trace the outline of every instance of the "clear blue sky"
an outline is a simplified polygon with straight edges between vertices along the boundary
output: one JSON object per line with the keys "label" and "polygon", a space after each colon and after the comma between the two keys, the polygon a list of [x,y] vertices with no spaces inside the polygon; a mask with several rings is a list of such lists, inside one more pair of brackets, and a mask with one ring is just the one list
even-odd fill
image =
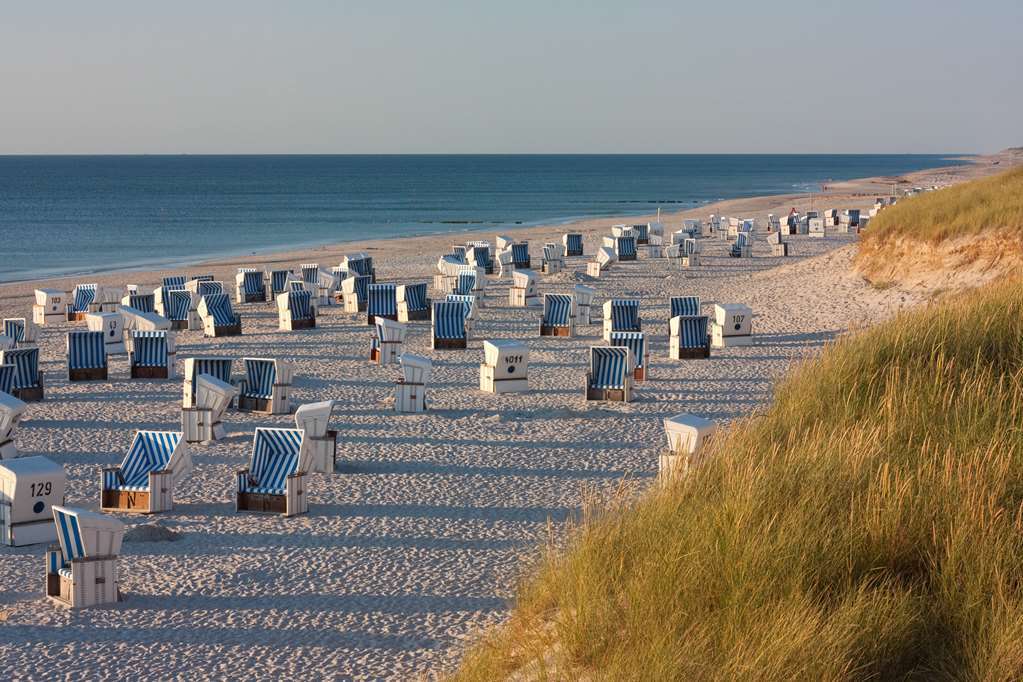
{"label": "clear blue sky", "polygon": [[777,0],[773,2],[486,2],[267,2],[60,2],[5,2],[0,19],[0,153],[215,153],[908,152],[989,151],[1023,143],[1023,1],[983,0],[972,2]]}

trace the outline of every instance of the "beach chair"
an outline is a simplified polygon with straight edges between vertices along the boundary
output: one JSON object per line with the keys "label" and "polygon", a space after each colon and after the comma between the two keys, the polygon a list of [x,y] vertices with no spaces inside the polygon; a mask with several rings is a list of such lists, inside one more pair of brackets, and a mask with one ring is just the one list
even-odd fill
{"label": "beach chair", "polygon": [[625,237],[635,237],[635,233],[631,225],[619,224],[611,226],[611,232],[612,238]]}
{"label": "beach chair", "polygon": [[56,532],[53,520],[53,507],[64,503],[66,484],[66,473],[62,466],[45,457],[34,456],[15,459],[5,459],[0,465],[0,544],[8,546],[20,546],[56,542]]}
{"label": "beach chair", "polygon": [[291,412],[290,394],[294,371],[293,365],[286,361],[262,358],[244,358],[245,378],[242,384],[237,406],[240,411],[258,412],[266,414],[287,414]]}
{"label": "beach chair", "polygon": [[590,347],[590,371],[586,374],[585,394],[587,400],[631,402],[634,367],[631,348],[614,346],[612,347]]}
{"label": "beach chair", "polygon": [[33,322],[37,325],[42,326],[53,324],[58,324],[66,320],[66,305],[67,295],[65,291],[48,288],[34,289],[35,303],[32,307]]}
{"label": "beach chair", "polygon": [[[0,385],[0,460],[6,460],[18,457],[18,451],[14,439],[14,433],[21,418],[27,410],[27,404],[3,390]],[[9,374],[13,379],[13,366],[3,366],[11,368]]]}
{"label": "beach chair", "polygon": [[408,353],[403,353],[400,359],[401,378],[396,382],[395,411],[402,413],[420,413],[426,410],[425,393],[425,386],[431,375],[432,369],[432,363],[429,359]]}
{"label": "beach chair", "polygon": [[371,342],[370,357],[371,361],[381,365],[396,364],[401,354],[401,349],[407,335],[407,328],[405,324],[382,317],[377,317],[375,321],[375,333]]}
{"label": "beach chair", "polygon": [[696,316],[700,315],[701,309],[701,300],[699,296],[672,296],[669,301],[670,313],[669,318],[680,316]]}
{"label": "beach chair", "polygon": [[512,261],[513,268],[517,270],[522,269],[529,269],[531,266],[531,260],[529,252],[529,246],[528,242],[518,242],[511,245]]}
{"label": "beach chair", "polygon": [[304,282],[317,286],[318,286],[319,276],[319,263],[312,263],[310,264],[301,264],[300,267],[302,274],[302,278]]}
{"label": "beach chair", "polygon": [[344,258],[341,265],[349,274],[350,275],[370,277],[370,283],[376,283],[376,274],[372,257],[364,253],[360,252]]}
{"label": "beach chair", "polygon": [[512,284],[509,290],[509,296],[508,305],[512,307],[527,307],[540,304],[540,300],[537,289],[537,274],[533,271],[528,269],[514,270],[512,276]]}
{"label": "beach chair", "polygon": [[632,227],[636,245],[645,245],[649,244],[649,224],[634,224]]}
{"label": "beach chair", "polygon": [[573,296],[575,303],[575,318],[576,324],[584,325],[588,325],[592,323],[591,314],[591,306],[597,290],[586,285],[576,284],[573,289]]}
{"label": "beach chair", "polygon": [[497,235],[495,240],[497,252],[498,251],[510,250],[511,246],[515,243],[515,239],[509,236],[505,235]]}
{"label": "beach chair", "polygon": [[[441,292],[448,293],[454,290],[457,283],[457,277],[462,267],[466,265],[459,255],[448,254],[440,257],[437,263],[438,274],[434,275],[433,282],[434,288]],[[475,268],[471,270],[475,273]]]}
{"label": "beach chair", "polygon": [[622,236],[615,238],[615,253],[618,261],[633,261],[637,259],[636,238],[631,236]]}
{"label": "beach chair", "polygon": [[467,349],[466,313],[468,308],[461,301],[443,301],[433,303],[431,335],[432,346],[433,350],[446,349]]}
{"label": "beach chair", "polygon": [[122,333],[125,343],[125,351],[130,352],[131,331],[167,331],[172,333],[170,321],[155,313],[146,313],[128,306],[120,306],[119,313],[122,319]]}
{"label": "beach chair", "polygon": [[312,302],[312,295],[307,291],[289,291],[278,295],[277,299],[279,323],[279,330],[290,331],[316,328],[316,318]]}
{"label": "beach chair", "polygon": [[699,463],[700,453],[707,440],[716,430],[716,422],[690,414],[679,414],[664,419],[664,427],[669,449],[659,455],[659,477],[663,481],[686,474],[690,465]]}
{"label": "beach chair", "polygon": [[230,299],[226,293],[205,294],[199,303],[197,312],[203,324],[204,336],[211,337],[236,336],[242,333],[240,316],[234,313],[231,304]]}
{"label": "beach chair", "polygon": [[397,321],[398,317],[397,304],[397,287],[393,284],[367,284],[367,303],[366,307],[367,317],[367,323],[372,327],[375,323],[375,319],[380,318]]}
{"label": "beach chair", "polygon": [[337,431],[328,428],[334,404],[333,400],[304,404],[297,408],[295,414],[296,427],[304,433],[304,444],[308,450],[308,472],[329,474],[334,472],[336,461],[336,447]]}
{"label": "beach chair", "polygon": [[730,248],[729,255],[734,258],[747,258],[752,257],[752,244],[751,233],[747,232],[740,232],[736,235],[736,239]]}
{"label": "beach chair", "polygon": [[427,283],[417,283],[416,284],[400,285],[396,287],[397,311],[397,319],[401,322],[406,322],[430,319],[431,311],[431,302],[427,295]]}
{"label": "beach chair", "polygon": [[182,432],[186,443],[208,443],[225,437],[225,429],[223,425],[223,416],[227,408],[239,393],[238,388],[229,382],[207,374],[199,374],[194,378],[192,396],[195,405],[182,408]]}
{"label": "beach chair", "polygon": [[237,472],[236,479],[237,483],[236,512],[244,511],[282,514],[287,517],[307,513],[308,501],[306,494],[306,480],[309,464],[309,450],[304,441],[304,432],[300,429],[257,427],[254,437],[249,467]]}
{"label": "beach chair", "polygon": [[31,320],[24,318],[3,318],[3,334],[13,339],[16,347],[26,347],[35,346],[37,338],[38,328]]}
{"label": "beach chair", "polygon": [[485,242],[471,242],[468,246],[466,257],[467,264],[480,269],[487,275],[493,274],[493,262],[491,256],[489,243]]}
{"label": "beach chair", "polygon": [[581,234],[575,233],[565,233],[562,238],[562,242],[566,256],[583,256],[583,239]]}
{"label": "beach chair", "polygon": [[680,268],[697,267],[700,263],[700,243],[696,239],[686,237],[679,246],[679,250],[678,254],[679,260],[678,264]]}
{"label": "beach chair", "polygon": [[555,274],[561,271],[564,267],[564,252],[562,246],[557,244],[546,243],[543,248],[542,272],[545,274]]}
{"label": "beach chair", "polygon": [[255,268],[239,268],[235,277],[236,287],[236,293],[235,302],[240,304],[244,303],[259,302],[265,302],[267,298],[263,272]]}
{"label": "beach chair", "polygon": [[636,383],[643,382],[647,377],[647,366],[645,361],[646,355],[646,349],[645,338],[643,332],[612,332],[610,340],[608,345],[614,347],[620,346],[630,348],[633,364],[633,377]]}
{"label": "beach chair", "polygon": [[674,359],[704,359],[710,357],[710,337],[707,332],[708,317],[699,315],[684,315],[680,314],[671,316],[669,323],[669,358]]}
{"label": "beach chair", "polygon": [[184,359],[182,392],[183,396],[182,405],[184,409],[196,406],[196,381],[200,375],[206,374],[228,384],[232,384],[233,359],[228,357],[192,357]]}
{"label": "beach chair", "polygon": [[276,270],[270,270],[266,272],[267,298],[267,302],[275,302],[280,294],[290,290],[288,286],[288,282],[292,275],[291,271],[287,269],[278,269]]}
{"label": "beach chair", "polygon": [[[206,273],[208,274],[194,274],[189,276],[188,279],[189,282],[214,281],[215,279],[214,275]],[[186,289],[189,283],[186,282]]]}
{"label": "beach chair", "polygon": [[456,302],[462,304],[465,310],[465,327],[467,337],[472,335],[477,305],[479,300],[476,296],[472,295],[448,294],[445,299],[447,302]]}
{"label": "beach chair", "polygon": [[41,401],[44,397],[44,377],[39,368],[39,348],[21,348],[10,350],[0,350],[0,366],[7,365],[14,365],[13,377],[10,390],[6,392],[25,402]]}
{"label": "beach chair", "polygon": [[186,283],[185,290],[194,294],[193,301],[197,304],[202,297],[209,295],[226,293],[224,282],[211,279],[206,279],[193,279]]}
{"label": "beach chair", "polygon": [[603,308],[603,337],[605,342],[609,342],[611,332],[636,331],[642,331],[641,325],[642,321],[639,314],[640,301],[636,299],[612,299],[605,302]]}
{"label": "beach chair", "polygon": [[714,311],[714,318],[711,328],[711,343],[714,348],[721,348],[737,346],[747,346],[753,344],[751,322],[753,315],[751,308],[741,304],[715,304]]}
{"label": "beach chair", "polygon": [[344,309],[344,313],[355,313],[367,311],[368,286],[372,283],[372,277],[365,275],[351,275],[341,283]]}
{"label": "beach chair", "polygon": [[17,345],[14,338],[1,334],[0,335],[0,351],[5,350],[11,350],[15,349]]}
{"label": "beach chair", "polygon": [[130,341],[129,352],[131,379],[166,379],[174,377],[174,337],[168,331],[146,331],[132,330],[129,337]]}
{"label": "beach chair", "polygon": [[483,341],[484,355],[484,363],[480,365],[480,391],[497,394],[502,393],[528,391],[528,346],[525,342],[509,339]]}
{"label": "beach chair", "polygon": [[104,347],[107,355],[122,355],[126,353],[126,347],[124,337],[124,316],[119,312],[86,313],[85,320],[88,330],[101,333],[104,340]]}
{"label": "beach chair", "polygon": [[71,294],[71,302],[66,305],[66,319],[70,322],[84,320],[85,313],[94,312],[98,312],[100,305],[96,300],[98,284],[93,283],[76,285]]}
{"label": "beach chair", "polygon": [[121,307],[129,307],[137,311],[151,314],[156,312],[155,303],[155,294],[140,294],[137,293],[124,296],[121,301]]}
{"label": "beach chair", "polygon": [[174,289],[162,288],[156,291],[155,305],[156,311],[170,321],[172,330],[180,330],[197,329],[201,328],[193,303],[193,293],[183,289]]}
{"label": "beach chair", "polygon": [[106,511],[152,513],[172,510],[174,502],[174,489],[193,471],[192,458],[181,432],[138,430],[120,466],[104,468],[101,475],[101,510]]}
{"label": "beach chair", "polygon": [[544,294],[543,301],[543,313],[539,326],[539,336],[553,336],[570,337],[574,336],[575,318],[575,300],[573,295],[565,294]]}
{"label": "beach chair", "polygon": [[497,252],[498,277],[503,277],[506,272],[513,273],[515,270],[512,261],[512,253],[510,249],[505,250]]}
{"label": "beach chair", "polygon": [[594,278],[599,278],[603,272],[609,269],[617,259],[617,255],[613,249],[606,246],[601,246],[596,252],[594,261],[587,264],[587,275]]}
{"label": "beach chair", "polygon": [[80,608],[118,602],[121,598],[119,589],[118,560],[123,540],[124,524],[112,516],[71,507],[53,506],[52,510],[58,544],[49,548],[45,554],[46,595],[49,599],[65,607]]}
{"label": "beach chair", "polygon": [[67,334],[66,346],[67,350],[68,381],[108,380],[108,365],[104,342],[104,333],[97,331],[72,331]]}

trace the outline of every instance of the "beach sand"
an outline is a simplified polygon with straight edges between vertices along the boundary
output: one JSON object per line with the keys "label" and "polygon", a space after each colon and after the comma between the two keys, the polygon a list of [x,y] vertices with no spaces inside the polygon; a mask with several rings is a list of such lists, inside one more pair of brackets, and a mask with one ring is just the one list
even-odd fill
{"label": "beach sand", "polygon": [[[367,362],[372,332],[363,315],[345,315],[339,307],[322,308],[315,331],[279,332],[275,309],[261,303],[236,306],[243,318],[244,336],[205,340],[199,332],[178,332],[178,355],[266,356],[296,362],[295,404],[334,398],[340,464],[335,475],[313,475],[309,486],[310,514],[294,518],[234,513],[235,470],[246,466],[255,426],[292,426],[292,418],[227,412],[228,438],[208,446],[192,446],[195,472],[177,491],[176,510],[151,517],[122,515],[127,524],[158,522],[181,534],[175,542],[126,542],[120,560],[122,604],[72,613],[42,599],[43,547],[0,548],[0,676],[7,679],[61,677],[363,679],[432,677],[455,663],[467,640],[504,617],[517,580],[552,530],[556,535],[588,494],[609,494],[625,477],[644,486],[651,482],[664,441],[661,418],[686,411],[723,422],[748,415],[770,398],[773,383],[786,369],[844,331],[880,320],[921,299],[896,288],[876,291],[851,271],[856,234],[833,234],[824,239],[790,237],[790,258],[772,258],[761,234],[752,259],[728,259],[725,239],[705,239],[703,266],[682,272],[660,258],[618,264],[596,283],[598,305],[611,296],[639,297],[650,350],[649,380],[637,386],[632,404],[588,402],[582,397],[589,345],[602,345],[599,325],[578,328],[575,339],[536,337],[539,310],[507,307],[507,279],[493,278],[467,351],[430,351],[428,322],[413,323],[405,350],[434,359],[425,415],[397,415],[390,409],[397,369]],[[67,468],[69,505],[98,508],[100,468],[119,464],[136,429],[180,429],[181,381],[130,381],[125,358],[112,358],[110,382],[67,383],[63,325],[41,329],[42,368],[46,375],[46,401],[33,404],[15,439],[24,455],[44,454]],[[475,235],[493,240],[493,234],[468,233],[327,247],[271,257],[230,259],[188,268],[232,282],[237,265],[338,263],[345,252],[365,250],[374,256],[379,282],[429,281],[439,254]],[[668,361],[668,296],[700,294],[707,313],[715,302],[748,304],[754,309],[755,346],[714,352],[710,360]],[[490,395],[477,390],[483,338],[528,339],[530,393]],[[712,213],[762,218],[809,206],[806,195],[736,200],[687,212],[685,217]],[[816,208],[868,207],[881,180],[843,184],[841,195],[815,198]],[[2,315],[29,315],[33,282],[0,286]],[[540,292],[567,292],[584,278],[586,258],[569,258],[566,272],[540,279]],[[564,225],[515,230],[516,237],[528,238],[536,265],[544,240],[560,240]],[[579,222],[590,257],[615,218]],[[110,273],[87,281],[155,284],[161,273]],[[943,183],[991,172],[989,162],[939,172]],[[680,215],[664,216],[666,232],[680,227]],[[914,184],[932,184],[924,172],[909,179]],[[46,282],[70,290],[73,280]]]}

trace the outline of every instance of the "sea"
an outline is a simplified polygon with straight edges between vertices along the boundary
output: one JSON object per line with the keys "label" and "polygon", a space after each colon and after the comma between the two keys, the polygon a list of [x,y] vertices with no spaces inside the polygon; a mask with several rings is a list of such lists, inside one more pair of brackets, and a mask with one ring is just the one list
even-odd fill
{"label": "sea", "polygon": [[947,155],[165,155],[109,156],[0,156],[0,282],[168,266],[227,256],[265,253],[329,243],[486,229],[496,233],[528,225],[569,222],[586,217],[636,215],[690,208],[723,199],[813,191],[830,181],[903,173],[961,162]]}

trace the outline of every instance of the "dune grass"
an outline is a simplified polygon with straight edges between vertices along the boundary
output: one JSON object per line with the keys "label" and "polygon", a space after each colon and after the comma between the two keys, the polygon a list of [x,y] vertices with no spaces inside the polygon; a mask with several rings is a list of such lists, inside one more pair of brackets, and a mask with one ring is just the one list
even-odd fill
{"label": "dune grass", "polygon": [[771,408],[723,432],[688,476],[633,500],[586,512],[564,551],[547,551],[535,575],[522,586],[510,621],[469,650],[455,680],[535,679],[654,680],[1023,679],[1023,306],[1023,281],[1011,278],[903,315],[881,326],[840,339],[780,384]]}

